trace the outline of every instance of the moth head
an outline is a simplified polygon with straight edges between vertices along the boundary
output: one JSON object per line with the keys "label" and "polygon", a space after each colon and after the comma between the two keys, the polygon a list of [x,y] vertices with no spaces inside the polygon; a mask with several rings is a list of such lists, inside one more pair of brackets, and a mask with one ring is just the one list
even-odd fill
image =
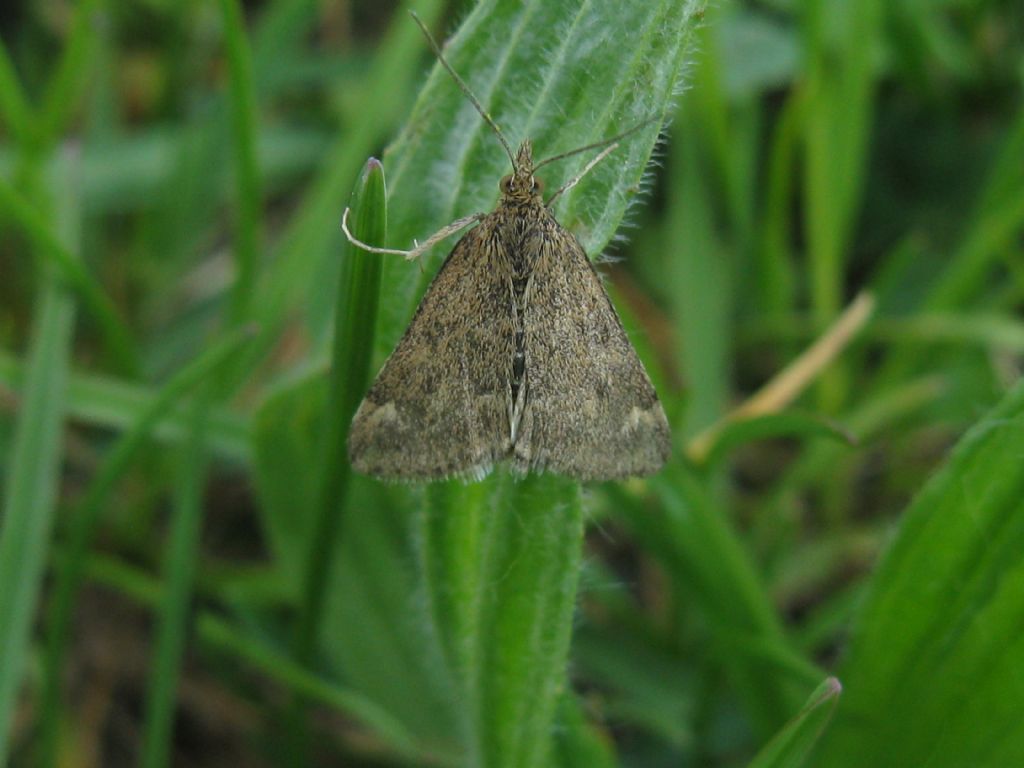
{"label": "moth head", "polygon": [[503,196],[512,198],[525,200],[542,196],[543,192],[543,182],[533,175],[534,165],[532,155],[532,146],[529,140],[524,140],[520,146],[515,160],[513,173],[502,178],[500,184],[500,190]]}
{"label": "moth head", "polygon": [[542,196],[544,187],[542,180],[531,175],[521,175],[517,173],[504,176],[501,180],[499,187],[503,196],[517,199],[521,198],[526,199]]}

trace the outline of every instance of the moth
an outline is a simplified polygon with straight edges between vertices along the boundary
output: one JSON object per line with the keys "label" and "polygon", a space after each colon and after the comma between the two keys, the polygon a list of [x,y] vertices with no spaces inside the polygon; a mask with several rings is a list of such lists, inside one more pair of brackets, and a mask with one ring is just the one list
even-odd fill
{"label": "moth", "polygon": [[[559,224],[550,209],[554,201],[618,146],[618,141],[647,122],[617,137],[534,163],[529,139],[514,154],[500,129],[447,61],[423,24],[416,18],[436,55],[497,136],[511,162],[513,172],[500,180],[500,199],[493,212],[461,218],[409,252],[368,246],[352,236],[343,217],[344,234],[357,246],[376,253],[399,253],[412,258],[469,224],[476,224],[456,244],[425,294],[402,339],[384,365],[353,418],[348,441],[349,458],[355,471],[388,480],[428,481],[454,477],[481,479],[497,464],[507,461],[514,473],[551,472],[588,482],[652,474],[661,468],[670,454],[670,430],[658,396],[620,321],[599,276],[576,237]],[[581,173],[545,200],[543,183],[534,172],[551,161],[605,146]]]}

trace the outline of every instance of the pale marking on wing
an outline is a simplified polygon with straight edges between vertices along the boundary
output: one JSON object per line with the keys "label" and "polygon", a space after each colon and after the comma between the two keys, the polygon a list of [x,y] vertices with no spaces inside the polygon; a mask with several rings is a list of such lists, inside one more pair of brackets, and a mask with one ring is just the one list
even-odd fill
{"label": "pale marking on wing", "polygon": [[397,409],[393,401],[389,401],[377,407],[372,413],[367,416],[367,426],[375,426],[383,423],[396,421],[399,417]]}
{"label": "pale marking on wing", "polygon": [[622,433],[627,433],[639,429],[641,425],[654,425],[656,421],[653,409],[645,409],[634,406],[631,410],[621,430]]}

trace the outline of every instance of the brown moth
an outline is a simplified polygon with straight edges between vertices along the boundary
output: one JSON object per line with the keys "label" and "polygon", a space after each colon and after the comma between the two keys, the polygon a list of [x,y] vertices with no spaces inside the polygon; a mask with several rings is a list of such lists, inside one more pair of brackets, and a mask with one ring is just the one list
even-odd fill
{"label": "brown moth", "polygon": [[[424,481],[455,477],[481,479],[498,463],[508,462],[515,473],[553,472],[581,480],[607,480],[655,473],[669,457],[671,441],[668,423],[656,393],[591,262],[576,237],[560,225],[550,210],[553,201],[613,150],[624,135],[534,164],[531,143],[525,140],[514,155],[500,130],[447,62],[424,27],[435,53],[498,136],[511,160],[513,172],[500,181],[501,198],[494,211],[457,221],[405,255],[413,257],[469,223],[478,222],[455,246],[425,294],[409,326],[355,414],[348,441],[350,462],[356,471],[384,479]],[[555,159],[608,145],[606,149],[545,202],[535,169]],[[346,235],[357,245],[375,252],[394,253],[357,242],[345,228]]]}

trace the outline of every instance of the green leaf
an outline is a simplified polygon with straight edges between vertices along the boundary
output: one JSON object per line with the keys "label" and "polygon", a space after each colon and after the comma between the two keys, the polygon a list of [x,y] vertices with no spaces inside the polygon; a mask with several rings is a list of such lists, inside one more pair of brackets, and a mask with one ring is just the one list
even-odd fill
{"label": "green leaf", "polygon": [[549,753],[556,704],[565,685],[567,656],[581,556],[583,527],[578,485],[562,478],[530,476],[518,483],[503,473],[483,482],[466,487],[455,481],[428,488],[430,503],[421,517],[420,558],[433,632],[439,638],[448,676],[458,705],[465,758],[468,765],[525,767],[543,765]]}
{"label": "green leaf", "polygon": [[1024,479],[1024,383],[1020,384],[961,440],[943,470],[928,483],[906,512],[899,534],[874,575],[861,612],[853,628],[849,653],[840,673],[846,690],[835,721],[817,756],[817,764],[830,766],[897,765],[927,765],[931,767],[1024,765],[1024,732],[1020,727],[1020,714],[1024,709],[1024,681],[1019,674],[1024,649]]}
{"label": "green leaf", "polygon": [[[701,156],[698,131],[693,115],[682,117],[676,131],[677,142],[672,145],[671,183],[667,190],[667,200],[671,211],[668,217],[668,245],[664,265],[666,287],[670,292],[677,341],[676,354],[690,383],[684,422],[679,425],[683,433],[689,435],[709,426],[724,415],[729,402],[731,352],[729,346],[734,298],[734,281],[728,259],[717,236],[713,213],[710,209],[706,158]],[[701,286],[701,290],[693,291],[695,285]]]}
{"label": "green leaf", "polygon": [[813,692],[805,706],[759,753],[748,768],[799,768],[804,765],[811,750],[825,729],[838,703],[842,688],[837,679],[829,677]]}
{"label": "green leaf", "polygon": [[[316,539],[312,528],[317,515],[337,516],[351,472],[346,453],[346,442],[351,419],[366,390],[380,288],[381,256],[366,252],[346,243],[341,254],[341,272],[337,286],[335,330],[330,382],[324,382],[324,371],[315,369],[282,386],[266,398],[256,414],[254,430],[255,478],[263,501],[264,527],[279,563],[296,578],[306,560],[306,548]],[[369,160],[350,200],[354,235],[366,242],[382,242],[386,237],[386,193],[382,168],[376,159]],[[318,466],[318,473],[308,472],[310,466]]]}

